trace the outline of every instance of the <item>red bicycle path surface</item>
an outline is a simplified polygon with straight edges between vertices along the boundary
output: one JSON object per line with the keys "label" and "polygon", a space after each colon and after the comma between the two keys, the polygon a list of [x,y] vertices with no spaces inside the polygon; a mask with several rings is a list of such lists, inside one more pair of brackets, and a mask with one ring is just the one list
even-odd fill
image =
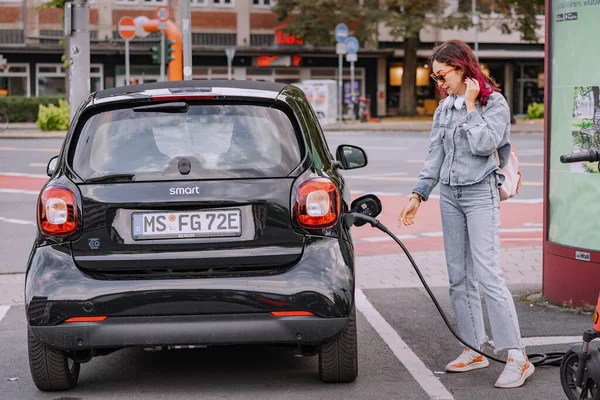
{"label": "red bicycle path surface", "polygon": [[[408,202],[410,196],[388,195],[379,195],[382,205],[382,213],[376,218],[401,239],[410,252],[437,251],[443,251],[443,243],[439,200],[431,197],[428,201],[422,203],[416,216],[414,225],[397,227],[397,218],[400,211]],[[522,230],[515,232],[500,232],[500,242],[502,248],[533,246],[539,246],[542,242],[543,203],[535,203],[502,202],[500,211],[501,223],[501,230]],[[367,224],[361,227],[353,227],[351,231],[352,237],[355,243],[355,255],[360,256],[394,254],[402,252],[396,243],[383,232]],[[0,189],[39,191],[46,182],[47,178],[0,174]],[[352,195],[353,199],[360,196]]]}

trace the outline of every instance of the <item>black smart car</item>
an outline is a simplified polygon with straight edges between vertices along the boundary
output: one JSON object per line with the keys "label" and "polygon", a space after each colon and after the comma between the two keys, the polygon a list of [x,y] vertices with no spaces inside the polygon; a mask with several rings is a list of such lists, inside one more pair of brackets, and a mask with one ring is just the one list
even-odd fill
{"label": "black smart car", "polygon": [[77,383],[81,363],[126,347],[162,348],[241,344],[294,345],[302,354],[319,356],[319,378],[326,382],[352,382],[357,376],[357,337],[354,299],[355,279],[353,245],[344,214],[351,210],[350,193],[339,170],[364,167],[368,158],[358,146],[341,145],[333,158],[315,114],[302,91],[295,86],[260,82],[213,81],[182,81],[148,84],[103,90],[92,94],[78,109],[61,151],[48,165],[49,179],[38,199],[38,234],[28,261],[25,292],[30,370],[36,386],[43,391],[72,389]]}

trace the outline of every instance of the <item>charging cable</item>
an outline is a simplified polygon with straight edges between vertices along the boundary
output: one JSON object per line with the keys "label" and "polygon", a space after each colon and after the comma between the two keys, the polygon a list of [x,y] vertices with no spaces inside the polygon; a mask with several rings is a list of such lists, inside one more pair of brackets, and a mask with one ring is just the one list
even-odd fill
{"label": "charging cable", "polygon": [[[457,333],[453,328],[421,273],[410,253],[401,241],[381,223],[375,218],[359,213],[350,213],[345,215],[345,222],[352,226],[355,220],[363,221],[384,232],[390,236],[403,250],[413,267],[427,292],[445,323],[454,336],[463,344],[467,347],[480,354],[485,356],[494,361],[501,363],[506,364],[506,361],[488,354],[465,342]],[[563,357],[566,352],[552,352],[548,353],[536,353],[527,355],[530,362],[535,366],[547,365],[552,366],[560,366]]]}

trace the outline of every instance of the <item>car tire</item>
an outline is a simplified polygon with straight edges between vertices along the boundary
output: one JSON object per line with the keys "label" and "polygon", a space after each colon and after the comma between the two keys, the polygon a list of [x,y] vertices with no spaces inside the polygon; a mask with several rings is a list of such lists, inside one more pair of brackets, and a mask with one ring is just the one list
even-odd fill
{"label": "car tire", "polygon": [[353,309],[342,332],[336,338],[322,344],[319,351],[319,376],[321,381],[328,383],[346,383],[353,382],[356,378],[358,374],[358,361],[357,334],[355,310]]}
{"label": "car tire", "polygon": [[34,382],[38,389],[42,391],[64,391],[72,389],[77,385],[80,369],[80,363],[74,361],[69,358],[65,352],[52,349],[46,346],[39,341],[28,328],[28,352],[31,375]]}

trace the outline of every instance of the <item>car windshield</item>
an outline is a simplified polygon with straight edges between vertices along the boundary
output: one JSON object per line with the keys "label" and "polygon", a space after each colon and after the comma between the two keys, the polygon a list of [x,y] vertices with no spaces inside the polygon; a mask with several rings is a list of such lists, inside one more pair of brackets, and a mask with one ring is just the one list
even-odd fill
{"label": "car windshield", "polygon": [[279,109],[254,105],[230,105],[191,105],[187,111],[173,113],[156,111],[135,112],[131,109],[122,109],[103,112],[89,118],[81,130],[71,162],[74,171],[83,179],[101,181],[103,176],[125,176],[132,174],[131,181],[182,179],[205,179],[285,177],[297,167],[302,158],[302,147],[289,117]]}

